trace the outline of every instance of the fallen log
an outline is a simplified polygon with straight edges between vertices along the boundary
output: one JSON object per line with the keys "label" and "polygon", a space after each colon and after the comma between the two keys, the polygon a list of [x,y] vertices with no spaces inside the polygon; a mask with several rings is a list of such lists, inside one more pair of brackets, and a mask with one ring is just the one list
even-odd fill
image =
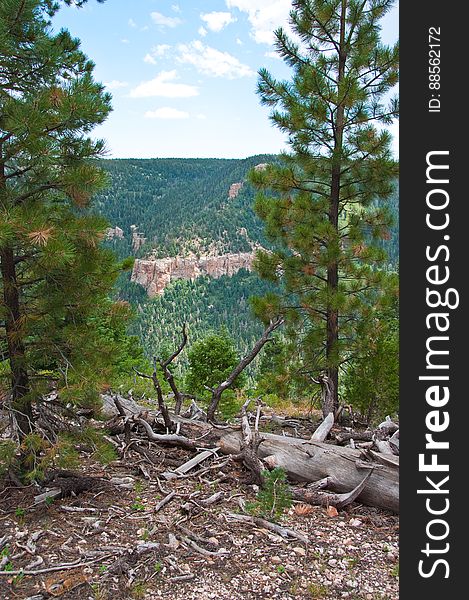
{"label": "fallen log", "polygon": [[[362,482],[367,472],[371,471],[370,477],[357,498],[359,502],[395,512],[399,512],[399,457],[394,455],[385,455],[370,451],[366,452],[316,441],[271,434],[262,432],[263,439],[258,448],[259,456],[269,468],[283,467],[291,481],[312,482],[330,477],[330,491],[342,494],[351,492]],[[217,427],[201,421],[195,421],[171,415],[174,421],[181,424],[181,429],[187,434],[183,436],[172,435],[171,443],[178,445],[182,436],[186,447],[191,446],[191,438],[203,436],[213,447],[218,446],[224,454],[239,455],[243,449],[243,432],[232,428]],[[150,433],[151,427],[147,424],[146,431],[154,441],[168,443],[168,436]],[[146,408],[132,403],[129,411],[127,399],[122,399],[124,408],[130,412],[143,412]],[[199,440],[191,449],[202,446]],[[113,417],[117,412],[114,403]]]}
{"label": "fallen log", "polygon": [[[361,451],[332,445],[320,442],[264,433],[264,439],[259,448],[259,456],[269,468],[282,467],[291,480],[314,482],[327,477],[331,477],[331,491],[339,493],[348,493],[359,485],[370,470],[371,475],[357,498],[360,502],[395,512],[399,512],[399,480],[398,457],[393,457],[395,464],[391,463],[384,464],[366,459]],[[242,436],[237,432],[230,432],[222,435],[218,443],[221,451],[226,454],[239,454],[242,444]]]}

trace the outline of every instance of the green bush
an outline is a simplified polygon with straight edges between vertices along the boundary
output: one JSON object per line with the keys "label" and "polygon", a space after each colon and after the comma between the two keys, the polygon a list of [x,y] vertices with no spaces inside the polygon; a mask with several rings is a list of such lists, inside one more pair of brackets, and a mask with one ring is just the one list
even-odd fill
{"label": "green bush", "polygon": [[251,514],[273,520],[278,521],[286,510],[292,506],[292,496],[287,482],[285,469],[278,467],[271,471],[264,473],[264,485],[259,491],[254,502],[247,505],[247,509]]}
{"label": "green bush", "polygon": [[[212,388],[217,386],[228,377],[240,360],[233,341],[226,330],[222,330],[218,333],[212,332],[207,335],[201,340],[194,343],[191,347],[188,353],[189,367],[186,379],[186,386],[189,392],[206,396],[207,392],[206,386]],[[239,389],[246,383],[246,375],[242,372],[235,381],[233,387]]]}

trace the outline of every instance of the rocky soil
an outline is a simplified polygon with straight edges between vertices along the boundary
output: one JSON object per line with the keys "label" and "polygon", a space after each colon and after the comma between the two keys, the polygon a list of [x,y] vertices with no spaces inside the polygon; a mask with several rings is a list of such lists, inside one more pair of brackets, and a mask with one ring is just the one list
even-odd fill
{"label": "rocky soil", "polygon": [[[83,452],[81,471],[96,478],[96,488],[73,497],[33,504],[38,491],[32,486],[20,489],[5,485],[0,491],[0,597],[5,600],[59,598],[79,600],[170,599],[182,600],[267,599],[398,600],[398,517],[357,503],[338,513],[332,508],[314,507],[294,503],[281,519],[281,524],[307,537],[308,544],[293,538],[285,538],[261,526],[233,521],[228,513],[241,513],[256,497],[256,488],[246,482],[246,475],[240,467],[225,457],[212,457],[184,477],[166,480],[162,473],[168,470],[168,465],[150,465],[129,449],[123,457],[104,468],[92,460],[91,453]],[[184,450],[172,450],[169,456],[182,464],[190,457]]]}

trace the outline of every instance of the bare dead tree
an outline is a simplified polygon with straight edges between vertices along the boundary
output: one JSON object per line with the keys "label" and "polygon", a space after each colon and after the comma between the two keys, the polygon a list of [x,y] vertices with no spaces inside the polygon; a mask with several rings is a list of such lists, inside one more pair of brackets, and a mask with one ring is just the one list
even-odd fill
{"label": "bare dead tree", "polygon": [[215,388],[209,388],[212,393],[212,397],[207,412],[207,419],[213,421],[215,417],[215,413],[223,393],[227,389],[231,386],[240,374],[254,359],[259,353],[265,344],[271,339],[270,334],[283,324],[284,320],[282,317],[278,317],[267,326],[262,335],[257,341],[251,350],[238,364],[229,375],[226,380],[221,383]]}
{"label": "bare dead tree", "polygon": [[259,421],[261,408],[262,404],[259,398],[256,402],[257,407],[254,431],[250,428],[247,409],[252,400],[248,399],[243,405],[241,411],[242,418],[241,422],[242,434],[242,442],[241,451],[233,456],[233,459],[243,463],[246,468],[251,472],[251,483],[258,485],[262,487],[264,483],[263,473],[265,469],[259,457],[259,447],[264,439],[259,432]]}
{"label": "bare dead tree", "polygon": [[141,372],[134,368],[135,373],[140,377],[151,380],[157,395],[158,407],[161,414],[163,418],[165,428],[170,432],[173,432],[175,430],[175,426],[170,416],[168,408],[164,400],[162,389],[158,378],[157,369],[157,361],[156,357],[153,357],[153,373],[150,375]]}
{"label": "bare dead tree", "polygon": [[333,379],[328,376],[324,371],[316,378],[311,377],[311,380],[315,383],[321,386],[321,406],[324,419],[331,413],[335,414],[334,408],[335,396],[335,392],[334,383]]}
{"label": "bare dead tree", "polygon": [[182,407],[183,401],[186,396],[184,393],[180,392],[175,382],[174,377],[169,368],[169,366],[180,354],[186,345],[188,340],[186,328],[186,323],[184,323],[182,330],[182,340],[180,344],[173,354],[169,358],[163,361],[160,358],[159,363],[163,371],[164,378],[168,383],[174,395],[175,401],[175,407],[174,411],[175,415],[179,415]]}

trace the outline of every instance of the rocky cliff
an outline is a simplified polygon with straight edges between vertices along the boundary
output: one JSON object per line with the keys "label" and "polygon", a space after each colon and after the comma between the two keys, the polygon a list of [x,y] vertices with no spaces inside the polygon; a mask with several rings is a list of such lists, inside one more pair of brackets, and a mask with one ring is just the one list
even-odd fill
{"label": "rocky cliff", "polygon": [[131,280],[143,286],[150,297],[161,295],[166,287],[173,281],[179,279],[188,279],[192,280],[204,275],[215,278],[227,275],[231,276],[243,268],[251,271],[254,253],[235,253],[216,256],[207,256],[169,257],[161,259],[149,258],[135,260]]}

